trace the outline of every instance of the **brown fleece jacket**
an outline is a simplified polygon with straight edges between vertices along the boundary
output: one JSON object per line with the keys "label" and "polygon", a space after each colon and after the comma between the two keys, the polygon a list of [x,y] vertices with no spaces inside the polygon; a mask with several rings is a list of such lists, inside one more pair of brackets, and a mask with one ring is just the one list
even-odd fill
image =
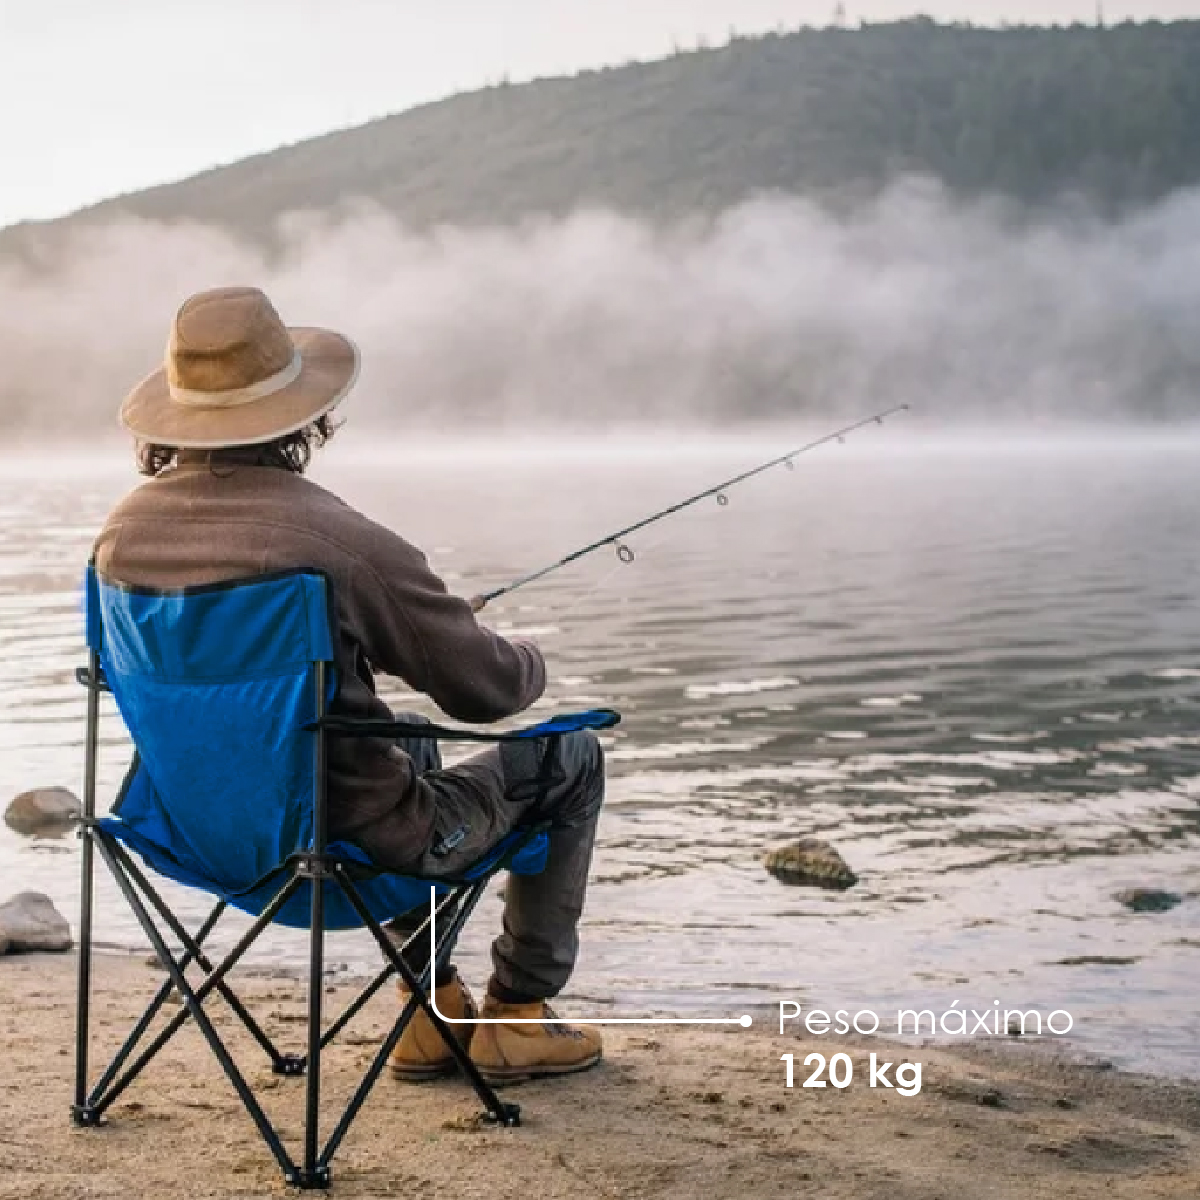
{"label": "brown fleece jacket", "polygon": [[[340,627],[337,660],[340,688],[333,712],[356,717],[390,717],[389,709],[375,694],[374,671],[389,673],[432,698],[449,716],[465,722],[488,723],[524,710],[540,696],[546,683],[543,657],[531,642],[504,639],[479,625],[465,600],[450,595],[421,552],[312,482],[281,468],[227,461],[211,469],[207,454],[185,451],[178,466],[138,487],[112,511],[94,546],[99,573],[126,584],[164,588],[201,585],[286,569],[308,568],[325,572],[332,579]],[[415,774],[410,758],[383,740],[331,738],[329,760],[330,836],[352,837],[371,826],[371,850],[381,864],[404,870],[420,856],[433,828],[435,795]]]}

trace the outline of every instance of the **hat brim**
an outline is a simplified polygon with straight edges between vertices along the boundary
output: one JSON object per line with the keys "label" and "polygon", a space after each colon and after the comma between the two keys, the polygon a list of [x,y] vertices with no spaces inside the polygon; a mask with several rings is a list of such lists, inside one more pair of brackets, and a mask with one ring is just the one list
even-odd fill
{"label": "hat brim", "polygon": [[355,384],[359,367],[359,353],[352,340],[331,330],[311,327],[289,327],[288,331],[301,358],[302,367],[296,379],[278,392],[242,405],[203,407],[181,404],[173,399],[164,367],[151,374],[129,393],[120,409],[120,421],[138,440],[180,448],[209,449],[266,443],[307,426],[336,407]]}

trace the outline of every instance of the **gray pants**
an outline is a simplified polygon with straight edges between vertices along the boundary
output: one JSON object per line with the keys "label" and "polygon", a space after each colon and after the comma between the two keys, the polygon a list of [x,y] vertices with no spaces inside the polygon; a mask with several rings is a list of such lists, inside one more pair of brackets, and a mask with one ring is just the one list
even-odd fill
{"label": "gray pants", "polygon": [[[500,999],[512,1001],[550,998],[563,989],[574,967],[578,951],[578,923],[583,909],[588,875],[604,793],[604,756],[595,735],[585,730],[556,738],[544,793],[539,775],[548,743],[543,740],[504,742],[445,770],[435,739],[404,739],[399,744],[438,796],[434,829],[414,872],[431,879],[456,879],[515,829],[543,823],[549,824],[549,851],[545,871],[533,876],[511,875],[505,889],[503,930],[492,946],[493,979],[488,989]],[[402,939],[419,927],[427,914],[419,909],[389,922],[390,934]],[[423,967],[429,949],[415,949],[416,965]],[[425,723],[421,717],[397,713],[397,719]]]}

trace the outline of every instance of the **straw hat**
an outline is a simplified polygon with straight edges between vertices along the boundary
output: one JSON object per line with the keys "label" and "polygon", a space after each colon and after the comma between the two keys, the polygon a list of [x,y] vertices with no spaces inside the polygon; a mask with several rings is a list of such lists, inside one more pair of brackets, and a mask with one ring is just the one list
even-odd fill
{"label": "straw hat", "polygon": [[268,298],[257,288],[222,288],[195,294],[182,305],[172,326],[163,367],[146,378],[126,397],[120,412],[121,423],[140,440],[182,448],[211,449],[268,442],[304,427],[335,408],[354,384],[360,359],[351,340],[327,329],[284,326]]}

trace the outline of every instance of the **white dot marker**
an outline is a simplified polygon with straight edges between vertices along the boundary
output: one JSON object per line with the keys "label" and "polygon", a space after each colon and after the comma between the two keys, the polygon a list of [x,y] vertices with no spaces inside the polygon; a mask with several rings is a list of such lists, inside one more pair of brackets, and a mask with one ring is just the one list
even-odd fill
{"label": "white dot marker", "polygon": [[750,1028],[753,1024],[751,1015],[743,1015],[740,1019],[740,1025],[744,1028]]}

